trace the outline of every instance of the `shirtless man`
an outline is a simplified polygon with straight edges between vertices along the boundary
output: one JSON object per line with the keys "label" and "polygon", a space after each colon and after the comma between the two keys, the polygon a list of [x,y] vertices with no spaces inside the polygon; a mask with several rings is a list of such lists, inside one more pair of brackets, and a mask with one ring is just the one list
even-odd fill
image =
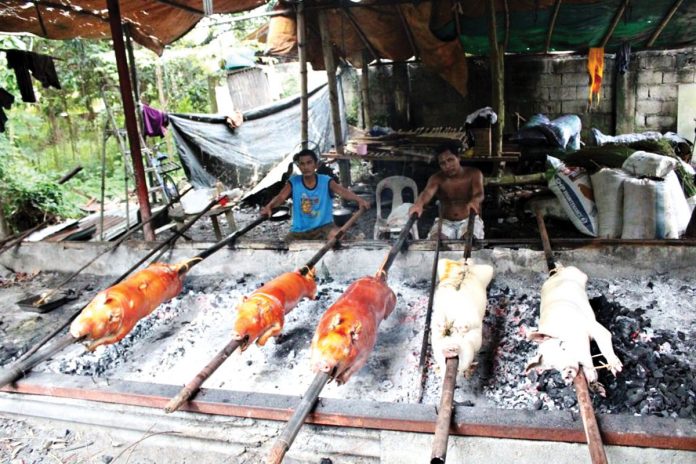
{"label": "shirtless man", "polygon": [[[483,222],[480,218],[481,204],[484,198],[483,175],[479,169],[461,166],[458,154],[458,147],[454,142],[442,144],[436,151],[440,171],[430,177],[425,188],[409,211],[409,216],[415,213],[420,217],[424,208],[436,195],[441,203],[443,219],[442,224],[441,238],[448,239],[459,239],[465,236],[467,228],[470,211],[477,213],[474,225],[474,238],[484,239],[484,227]],[[428,237],[433,238],[437,235],[438,223],[437,219]]]}

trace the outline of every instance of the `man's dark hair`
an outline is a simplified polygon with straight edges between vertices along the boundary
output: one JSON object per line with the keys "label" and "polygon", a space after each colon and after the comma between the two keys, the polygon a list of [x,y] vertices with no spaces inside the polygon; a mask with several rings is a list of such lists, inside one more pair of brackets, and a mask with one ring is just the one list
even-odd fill
{"label": "man's dark hair", "polygon": [[437,156],[447,151],[448,151],[457,156],[461,147],[460,143],[454,140],[450,140],[452,141],[447,141],[442,143],[436,147],[435,154]]}
{"label": "man's dark hair", "polygon": [[300,157],[305,156],[311,156],[317,164],[319,160],[318,156],[315,151],[314,151],[310,149],[304,149],[296,153],[293,157],[293,162],[297,164],[299,161]]}

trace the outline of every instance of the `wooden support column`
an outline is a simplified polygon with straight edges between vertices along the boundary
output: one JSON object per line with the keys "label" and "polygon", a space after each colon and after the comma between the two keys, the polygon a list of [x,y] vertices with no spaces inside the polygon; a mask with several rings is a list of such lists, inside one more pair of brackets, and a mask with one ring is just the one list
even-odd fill
{"label": "wooden support column", "polygon": [[303,149],[307,149],[308,139],[308,88],[307,65],[306,35],[305,16],[305,8],[304,1],[300,0],[297,5],[296,19],[297,31],[297,41],[300,72],[301,108],[301,145]]}
{"label": "wooden support column", "polygon": [[362,105],[363,123],[364,129],[369,131],[372,127],[371,110],[369,92],[369,52],[365,49],[363,52],[363,60],[360,79],[360,90]]}
{"label": "wooden support column", "polygon": [[394,101],[394,110],[390,118],[390,126],[395,129],[406,129],[410,128],[410,87],[408,71],[408,64],[403,62],[397,62],[392,64],[392,77]]}
{"label": "wooden support column", "polygon": [[[343,140],[338,95],[336,75],[336,66],[333,49],[330,40],[326,14],[325,10],[319,10],[318,15],[324,61],[327,74],[334,136],[334,144],[337,156],[341,158],[344,154],[344,147]],[[340,181],[343,186],[347,187],[351,184],[350,171],[350,162],[347,160],[339,160]]]}
{"label": "wooden support column", "polygon": [[632,62],[627,72],[623,74],[619,73],[618,66],[615,66],[614,97],[614,106],[613,110],[614,118],[614,134],[620,134],[631,133],[635,132],[636,81],[636,75],[635,68]]}
{"label": "wooden support column", "polygon": [[10,236],[10,229],[7,223],[4,212],[4,203],[2,198],[0,196],[0,239]]}
{"label": "wooden support column", "polygon": [[141,150],[131,84],[129,76],[121,22],[119,0],[107,0],[110,26],[119,79],[119,87],[122,99],[127,132],[135,176],[136,188],[139,205],[141,220],[146,223],[143,228],[145,240],[154,241],[155,237],[150,220],[151,214]]}
{"label": "wooden support column", "polygon": [[492,156],[500,156],[502,153],[502,144],[504,129],[505,114],[504,91],[504,51],[498,43],[497,36],[497,30],[495,4],[495,0],[488,0],[487,5],[489,20],[489,37],[490,59],[492,90],[492,106],[498,117],[497,130],[494,131],[493,151]]}

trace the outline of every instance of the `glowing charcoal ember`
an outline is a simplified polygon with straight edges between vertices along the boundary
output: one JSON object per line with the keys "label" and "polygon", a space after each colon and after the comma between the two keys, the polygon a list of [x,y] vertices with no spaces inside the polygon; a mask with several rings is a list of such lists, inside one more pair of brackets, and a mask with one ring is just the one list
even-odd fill
{"label": "glowing charcoal ember", "polygon": [[317,289],[313,271],[302,277],[299,271],[285,273],[268,282],[244,299],[237,307],[237,314],[232,337],[237,340],[247,339],[242,349],[244,349],[256,339],[259,345],[263,346],[270,337],[277,336],[282,330],[284,323],[284,315],[290,312],[304,297],[315,299]]}
{"label": "glowing charcoal ember", "polygon": [[432,344],[434,360],[444,375],[446,358],[459,357],[458,371],[463,374],[471,365],[482,344],[482,330],[487,301],[486,289],[493,277],[494,271],[491,265],[476,264],[470,259],[466,261],[460,260],[441,259],[438,263],[438,271],[439,281],[433,301]]}
{"label": "glowing charcoal ember", "polygon": [[541,370],[552,369],[560,371],[565,381],[569,383],[573,380],[581,365],[588,382],[594,382],[598,379],[590,351],[590,339],[595,340],[612,373],[617,374],[622,368],[622,363],[615,354],[612,345],[612,334],[597,322],[586,293],[587,275],[575,267],[563,267],[558,265],[554,274],[548,278],[542,287],[539,326],[538,330],[529,334],[529,339],[539,343],[538,355],[530,361],[526,369],[537,368]]}
{"label": "glowing charcoal ember", "polygon": [[315,372],[332,372],[339,383],[344,383],[364,365],[376,341],[378,328],[381,321],[387,318],[396,305],[396,296],[383,280],[372,277],[364,277],[354,282],[324,314],[319,323],[312,341],[311,352],[311,362]]}
{"label": "glowing charcoal ember", "polygon": [[72,323],[69,332],[76,338],[86,337],[92,342],[87,346],[91,350],[101,345],[116,343],[122,339],[130,332],[140,319],[148,315],[162,303],[171,299],[179,294],[182,289],[183,275],[179,274],[180,265],[171,265],[160,263],[155,263],[133,275],[124,281],[97,294]]}

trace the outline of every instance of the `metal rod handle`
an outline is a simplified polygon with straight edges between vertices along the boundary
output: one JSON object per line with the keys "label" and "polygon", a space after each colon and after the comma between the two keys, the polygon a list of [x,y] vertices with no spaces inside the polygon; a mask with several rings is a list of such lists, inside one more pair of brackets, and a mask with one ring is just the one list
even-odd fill
{"label": "metal rod handle", "polygon": [[168,402],[164,409],[166,413],[171,413],[177,410],[184,403],[197,393],[201,386],[226,360],[245,340],[232,340],[183,388],[182,388],[178,394]]}
{"label": "metal rod handle", "polygon": [[70,344],[80,341],[83,338],[77,339],[68,333],[54,342],[52,346],[46,347],[46,349],[34,356],[15,363],[7,368],[3,369],[4,373],[0,374],[0,388],[13,382],[22,377],[35,366],[54,355]]}
{"label": "metal rod handle", "polygon": [[331,248],[332,249],[336,244],[357,221],[364,211],[365,210],[361,208],[351,216],[351,218],[340,228],[332,239],[328,240],[322,248],[301,268],[300,272],[302,275],[306,275]]}
{"label": "metal rod handle", "polygon": [[446,368],[443,385],[434,438],[431,457],[431,464],[444,464],[446,460],[447,449],[453,408],[454,391],[456,386],[456,379],[459,361],[459,357],[451,357],[446,360]]}
{"label": "metal rod handle", "polygon": [[574,380],[575,389],[583,424],[584,431],[586,436],[592,464],[606,464],[608,463],[598,423],[597,423],[588,389],[587,381],[582,369],[580,369]]}
{"label": "metal rod handle", "polygon": [[305,420],[314,407],[318,399],[319,395],[330,378],[330,373],[318,372],[316,376],[300,402],[293,415],[286,425],[281,435],[272,446],[268,461],[269,464],[280,464],[292,444]]}
{"label": "metal rod handle", "polygon": [[464,260],[468,259],[471,255],[473,244],[474,229],[475,223],[476,213],[472,211],[468,217],[467,230],[467,235],[464,254]]}
{"label": "metal rod handle", "polygon": [[537,222],[541,238],[547,266],[549,272],[555,271],[556,266],[554,258],[543,216],[542,211],[536,208],[535,213]]}
{"label": "metal rod handle", "polygon": [[414,213],[409,218],[407,222],[402,229],[396,241],[392,246],[388,254],[377,273],[377,276],[385,277],[399,252],[400,252],[407,238],[411,228],[418,218],[418,215]]}

